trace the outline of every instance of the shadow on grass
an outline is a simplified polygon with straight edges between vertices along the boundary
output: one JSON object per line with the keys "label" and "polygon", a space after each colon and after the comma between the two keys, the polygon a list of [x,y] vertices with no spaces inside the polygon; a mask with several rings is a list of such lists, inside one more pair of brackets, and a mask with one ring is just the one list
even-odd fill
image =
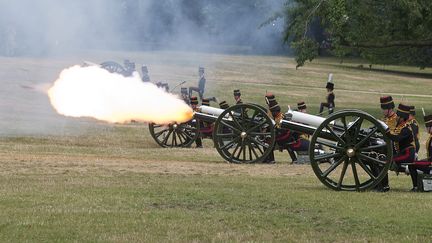
{"label": "shadow on grass", "polygon": [[409,71],[395,70],[387,69],[389,70],[383,69],[371,68],[371,69],[363,67],[357,66],[349,66],[341,64],[326,64],[333,67],[344,68],[351,70],[363,71],[367,71],[380,73],[387,74],[391,74],[412,78],[421,78],[432,79],[432,73],[421,73]]}

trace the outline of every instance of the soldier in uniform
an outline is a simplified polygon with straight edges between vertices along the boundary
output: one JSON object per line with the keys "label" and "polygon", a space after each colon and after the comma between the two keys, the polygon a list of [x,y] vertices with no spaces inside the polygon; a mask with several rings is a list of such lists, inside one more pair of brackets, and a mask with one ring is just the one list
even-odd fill
{"label": "soldier in uniform", "polygon": [[205,86],[206,80],[204,76],[204,69],[203,67],[199,67],[198,73],[199,75],[198,87],[189,87],[189,96],[192,96],[192,93],[193,91],[198,92],[200,99],[202,100],[205,89]]}
{"label": "soldier in uniform", "polygon": [[416,113],[415,110],[415,106],[410,106],[410,113],[408,123],[410,124],[414,139],[415,143],[416,157],[417,160],[419,149],[420,151],[419,133],[419,128],[417,120],[415,118]]}
{"label": "soldier in uniform", "polygon": [[304,101],[297,103],[297,109],[298,111],[303,113],[307,113],[307,107]]}
{"label": "soldier in uniform", "polygon": [[427,140],[426,144],[427,156],[426,160],[428,161],[432,161],[432,115],[428,115],[424,117],[424,118],[426,129],[429,135],[429,137]]}
{"label": "soldier in uniform", "polygon": [[265,97],[269,107],[269,115],[273,118],[275,122],[276,134],[276,142],[281,152],[285,149],[287,150],[292,160],[292,163],[294,163],[298,160],[295,151],[307,151],[309,147],[309,141],[303,138],[300,133],[294,132],[290,130],[285,129],[281,129],[280,124],[283,119],[284,119],[284,115],[281,111],[281,109],[275,98],[273,94],[269,94]]}
{"label": "soldier in uniform", "polygon": [[424,117],[425,124],[427,133],[429,134],[429,138],[427,139],[426,146],[426,152],[427,156],[426,159],[416,162],[416,164],[408,166],[411,178],[412,178],[413,183],[414,187],[413,186],[413,191],[417,191],[418,186],[417,182],[418,174],[418,170],[422,171],[424,173],[429,174],[431,170],[430,165],[432,161],[432,115],[428,115]]}
{"label": "soldier in uniform", "polygon": [[394,130],[396,126],[397,120],[397,116],[393,109],[395,108],[394,102],[393,101],[392,96],[384,96],[380,98],[380,100],[381,108],[384,116],[382,120],[388,126],[390,130]]}
{"label": "soldier in uniform", "polygon": [[[212,135],[214,124],[212,123],[201,121],[200,122],[200,134],[204,137],[212,137]],[[210,106],[210,99],[206,98],[203,98],[202,101],[202,106]]]}
{"label": "soldier in uniform", "polygon": [[320,109],[319,113],[322,114],[325,106],[329,111],[329,114],[332,114],[334,112],[335,106],[335,96],[333,92],[334,88],[334,83],[330,82],[327,82],[326,87],[327,91],[326,102],[320,104]]}
{"label": "soldier in uniform", "polygon": [[[397,116],[394,110],[395,107],[392,96],[382,96],[384,97],[380,97],[380,103],[381,109],[383,113],[383,121],[388,127],[390,131],[394,131],[396,127],[397,123]],[[388,175],[386,175],[381,182],[377,185],[375,189],[378,191],[385,192],[389,190],[389,184]],[[372,171],[377,175],[378,175],[381,168],[377,167],[372,167]]]}
{"label": "soldier in uniform", "polygon": [[190,97],[189,99],[187,88],[183,87],[181,89],[181,96],[183,100],[186,104],[190,105]]}
{"label": "soldier in uniform", "polygon": [[237,104],[241,104],[243,103],[241,99],[241,93],[239,89],[237,89],[233,91],[234,99],[236,103]]}
{"label": "soldier in uniform", "polygon": [[[190,103],[191,107],[193,110],[194,111],[198,111],[198,98],[196,96],[192,96],[191,98],[190,96]],[[198,136],[195,142],[196,144],[196,148],[200,148],[204,147],[202,145],[202,140],[200,136]]]}
{"label": "soldier in uniform", "polygon": [[[394,143],[394,149],[395,155],[393,158],[395,165],[398,166],[402,163],[407,164],[412,164],[415,159],[415,145],[413,133],[410,125],[408,121],[410,112],[410,107],[403,104],[399,104],[396,114],[397,114],[397,122],[396,127],[393,131],[389,129],[386,134]],[[417,184],[411,176],[411,178],[413,181],[413,191],[417,189]],[[412,166],[409,166],[410,173],[413,168]]]}
{"label": "soldier in uniform", "polygon": [[126,60],[124,60],[125,71],[125,75],[126,77],[131,76],[132,76],[133,72],[136,71],[136,67],[134,62],[130,62],[127,58]]}
{"label": "soldier in uniform", "polygon": [[147,66],[146,65],[142,65],[141,69],[142,71],[142,81],[145,82],[150,82],[150,79]]}
{"label": "soldier in uniform", "polygon": [[227,102],[225,101],[223,101],[219,103],[219,105],[220,109],[224,109],[224,110],[229,108],[229,106]]}

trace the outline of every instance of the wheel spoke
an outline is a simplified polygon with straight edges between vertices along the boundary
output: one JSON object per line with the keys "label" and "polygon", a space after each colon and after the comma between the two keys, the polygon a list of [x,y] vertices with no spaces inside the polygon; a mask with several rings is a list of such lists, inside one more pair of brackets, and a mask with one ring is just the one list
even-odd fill
{"label": "wheel spoke", "polygon": [[325,126],[328,131],[336,138],[339,142],[340,143],[343,145],[344,145],[347,143],[341,139],[333,130],[334,129],[331,129],[328,125],[328,124]]}
{"label": "wheel spoke", "polygon": [[359,133],[361,129],[361,125],[362,125],[364,119],[360,117],[349,127],[355,126],[354,138],[357,138],[359,135]]}
{"label": "wheel spoke", "polygon": [[[262,156],[264,153],[264,151],[259,147],[260,146],[255,144],[255,143],[252,145],[255,145],[257,149],[258,149]],[[263,148],[265,149],[264,146]]]}
{"label": "wheel spoke", "polygon": [[364,164],[362,160],[361,162],[361,159],[358,159],[358,163],[369,176],[374,180],[378,179],[377,178],[373,173],[367,166],[367,165]]}
{"label": "wheel spoke", "polygon": [[327,169],[327,170],[322,173],[322,177],[326,177],[340,165],[342,161],[344,161],[347,157],[346,155],[344,156],[334,163],[328,168]]}
{"label": "wheel spoke", "polygon": [[227,134],[221,133],[217,133],[216,136],[217,137],[225,138],[236,137],[237,135],[233,133],[225,133]]}
{"label": "wheel spoke", "polygon": [[243,139],[241,143],[242,145],[241,144],[242,148],[243,156],[243,161],[246,161],[246,149],[245,144]]}
{"label": "wheel spoke", "polygon": [[357,150],[358,149],[371,137],[378,129],[376,126],[372,131],[367,134],[360,142],[355,145],[354,150]]}
{"label": "wheel spoke", "polygon": [[177,134],[179,135],[179,138],[182,144],[184,144],[188,143],[188,140],[183,131],[182,133]]}
{"label": "wheel spoke", "polygon": [[348,165],[348,161],[345,160],[344,163],[341,173],[337,186],[337,187],[340,191],[343,182],[344,176],[345,178],[345,174],[347,170]]}
{"label": "wheel spoke", "polygon": [[250,136],[269,136],[272,134],[269,132],[250,132],[250,134],[249,132]]}
{"label": "wheel spoke", "polygon": [[238,121],[237,117],[233,114],[229,113],[232,118],[232,119],[234,123],[234,124],[238,129],[243,130],[242,127]]}
{"label": "wheel spoke", "polygon": [[238,132],[238,133],[242,133],[240,132],[242,131],[229,124],[225,121],[223,120],[219,121],[222,122],[220,123],[227,127]]}
{"label": "wheel spoke", "polygon": [[356,186],[357,191],[361,190],[360,189],[360,184],[358,175],[355,163],[354,161],[351,161],[351,165],[354,178]]}
{"label": "wheel spoke", "polygon": [[251,148],[252,153],[254,154],[256,158],[259,158],[258,154],[256,152],[252,143],[250,142],[248,143],[250,150]]}
{"label": "wheel spoke", "polygon": [[229,147],[235,143],[239,141],[240,137],[240,136],[234,139],[228,143],[224,145],[221,147],[219,148],[222,150],[227,149],[225,148]]}
{"label": "wheel spoke", "polygon": [[263,146],[262,147],[267,149],[268,147],[269,149],[269,144],[263,143],[252,137],[250,137],[250,141],[251,140],[256,144]]}
{"label": "wheel spoke", "polygon": [[323,140],[319,140],[317,139],[316,143],[327,146],[328,147],[338,150],[342,150],[343,148],[334,144]]}
{"label": "wheel spoke", "polygon": [[254,110],[254,112],[251,118],[252,123],[253,122],[255,118],[258,113],[258,110]]}
{"label": "wheel spoke", "polygon": [[378,144],[380,145],[375,145],[367,147],[361,148],[360,147],[359,151],[368,151],[375,150],[386,147],[388,145],[386,144]]}
{"label": "wheel spoke", "polygon": [[237,150],[240,146],[241,145],[237,143],[235,148],[233,152],[231,153],[230,157],[230,161],[232,161],[235,154]]}
{"label": "wheel spoke", "polygon": [[167,135],[163,140],[162,143],[165,145],[167,145],[167,142],[172,132],[172,130],[169,130],[168,134]]}
{"label": "wheel spoke", "polygon": [[173,146],[178,144],[175,143],[177,143],[176,140],[176,133],[174,130],[173,132],[172,135],[173,133],[172,140],[171,147],[175,147]]}
{"label": "wheel spoke", "polygon": [[240,149],[238,151],[237,155],[234,155],[237,160],[240,160],[240,156],[242,152],[243,148],[243,140],[242,143],[239,144]]}
{"label": "wheel spoke", "polygon": [[187,132],[184,132],[184,135],[191,140],[195,139],[194,138],[193,135],[191,136],[192,135]]}
{"label": "wheel spoke", "polygon": [[256,125],[253,127],[247,130],[246,133],[248,133],[248,134],[255,130],[256,129],[267,123],[267,121],[265,120],[263,121],[262,121],[257,125]]}
{"label": "wheel spoke", "polygon": [[164,130],[158,132],[154,134],[156,138],[157,138],[167,131],[168,131],[168,129],[164,129]]}
{"label": "wheel spoke", "polygon": [[340,156],[340,153],[331,153],[327,154],[321,155],[315,157],[314,159],[317,160],[321,160],[333,158],[337,156]]}
{"label": "wheel spoke", "polygon": [[345,137],[348,142],[350,139],[349,132],[348,134],[348,129],[346,121],[346,117],[344,116],[342,117],[341,118],[343,124],[344,130],[344,131],[342,135],[342,136],[346,136]]}
{"label": "wheel spoke", "polygon": [[382,165],[386,165],[386,162],[384,161],[379,160],[368,156],[361,153],[357,155],[360,157],[360,158],[370,162],[372,162],[376,164]]}

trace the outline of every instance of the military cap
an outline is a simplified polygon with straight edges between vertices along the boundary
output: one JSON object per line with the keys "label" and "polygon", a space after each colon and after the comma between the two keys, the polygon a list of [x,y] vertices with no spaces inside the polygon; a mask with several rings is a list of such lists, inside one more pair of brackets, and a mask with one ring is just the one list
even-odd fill
{"label": "military cap", "polygon": [[428,115],[424,116],[425,126],[428,127],[432,127],[432,114],[430,115]]}
{"label": "military cap", "polygon": [[298,110],[302,110],[307,108],[307,107],[304,101],[297,103],[297,106]]}
{"label": "military cap", "polygon": [[223,101],[219,103],[220,108],[223,109],[228,109],[229,107],[228,103],[225,101]]}
{"label": "military cap", "polygon": [[402,104],[399,104],[398,109],[397,107],[397,112],[396,112],[398,116],[402,118],[407,119],[409,118],[410,111],[410,107],[406,105]]}
{"label": "military cap", "polygon": [[204,106],[210,106],[210,100],[207,98],[203,98],[201,104]]}
{"label": "military cap", "polygon": [[237,89],[233,91],[234,96],[241,96],[241,93],[239,89]]}
{"label": "military cap", "polygon": [[326,86],[326,90],[327,89],[333,90],[334,88],[334,83],[330,82],[327,82]]}
{"label": "military cap", "polygon": [[193,105],[198,105],[198,98],[196,96],[192,96],[191,98],[190,96],[190,104]]}
{"label": "military cap", "polygon": [[380,97],[380,102],[382,110],[383,109],[394,109],[395,107],[392,96],[382,96],[384,97]]}
{"label": "military cap", "polygon": [[410,106],[410,114],[414,116],[416,115],[415,106]]}

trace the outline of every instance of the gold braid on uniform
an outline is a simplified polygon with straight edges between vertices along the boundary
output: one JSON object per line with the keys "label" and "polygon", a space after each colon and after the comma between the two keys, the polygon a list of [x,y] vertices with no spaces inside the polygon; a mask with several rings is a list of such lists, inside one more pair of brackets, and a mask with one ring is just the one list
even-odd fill
{"label": "gold braid on uniform", "polygon": [[389,127],[390,131],[392,131],[396,128],[397,124],[397,118],[396,114],[391,115],[393,116],[388,117],[384,117],[383,121],[384,121],[385,124]]}
{"label": "gold braid on uniform", "polygon": [[[408,122],[400,124],[399,125],[395,127],[393,131],[389,131],[394,135],[399,135],[402,129],[406,127],[412,132],[411,126],[410,126]],[[394,141],[393,144],[396,152],[399,153],[400,153],[399,146],[399,142]],[[414,137],[412,143],[413,144],[410,144],[414,146],[415,149],[415,146]]]}
{"label": "gold braid on uniform", "polygon": [[279,128],[281,127],[281,122],[284,118],[284,114],[281,112],[274,118],[276,125],[276,127]]}
{"label": "gold braid on uniform", "polygon": [[419,131],[416,136],[416,134],[414,134],[414,130],[412,130],[411,125],[414,124],[418,124],[416,120],[414,119],[410,120],[408,123],[410,126],[411,133],[413,137],[414,150],[415,149],[417,151],[415,140],[415,139],[419,140]]}

